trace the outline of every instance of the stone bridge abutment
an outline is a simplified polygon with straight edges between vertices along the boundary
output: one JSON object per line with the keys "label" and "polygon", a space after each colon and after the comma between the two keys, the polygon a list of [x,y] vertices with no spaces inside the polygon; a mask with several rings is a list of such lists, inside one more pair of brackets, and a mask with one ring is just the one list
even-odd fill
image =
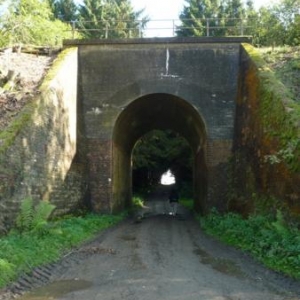
{"label": "stone bridge abutment", "polygon": [[213,206],[225,208],[224,197],[227,186],[226,165],[231,154],[234,130],[235,111],[239,70],[240,43],[248,39],[173,39],[162,39],[113,41],[70,41],[65,44],[78,45],[78,100],[79,104],[78,117],[80,121],[78,147],[88,165],[88,178],[92,207],[97,212],[110,212],[120,210],[131,203],[131,152],[138,139],[144,134],[154,129],[171,129],[181,134],[189,143],[194,155],[194,167],[195,209],[204,212]]}
{"label": "stone bridge abutment", "polygon": [[[220,210],[238,211],[246,215],[260,208],[265,209],[265,199],[269,210],[288,208],[291,216],[299,217],[299,174],[298,135],[299,125],[295,123],[294,106],[288,107],[288,102],[282,100],[281,85],[277,87],[274,75],[264,67],[254,48],[244,43],[252,42],[247,38],[169,38],[161,39],[98,40],[94,41],[78,40],[65,41],[65,49],[57,58],[40,88],[40,94],[30,101],[7,128],[0,133],[0,205],[2,209],[0,216],[0,234],[13,226],[23,200],[31,197],[36,205],[40,201],[48,201],[55,205],[55,215],[63,215],[88,205],[95,212],[110,213],[122,210],[131,204],[132,178],[131,168],[132,150],[139,139],[145,134],[156,129],[164,130],[169,129],[179,133],[188,143],[194,158],[193,178],[194,184],[194,205],[197,211],[204,213],[214,206]],[[293,151],[292,160],[281,157],[283,150]],[[291,135],[293,144],[286,144],[286,132]],[[279,158],[279,163],[274,164],[265,158]]]}

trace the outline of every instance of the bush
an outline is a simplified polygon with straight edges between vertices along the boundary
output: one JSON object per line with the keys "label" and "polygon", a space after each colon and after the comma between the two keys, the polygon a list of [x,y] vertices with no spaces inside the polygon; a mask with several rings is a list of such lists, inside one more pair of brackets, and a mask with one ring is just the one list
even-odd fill
{"label": "bush", "polygon": [[252,215],[248,219],[244,219],[239,215],[232,213],[222,215],[213,210],[209,215],[199,218],[202,228],[208,233],[217,237],[225,243],[236,246],[251,253],[256,258],[267,266],[275,270],[280,271],[288,275],[298,279],[300,278],[300,234],[297,228],[290,227],[284,223],[281,211],[277,211],[276,219],[266,215]]}

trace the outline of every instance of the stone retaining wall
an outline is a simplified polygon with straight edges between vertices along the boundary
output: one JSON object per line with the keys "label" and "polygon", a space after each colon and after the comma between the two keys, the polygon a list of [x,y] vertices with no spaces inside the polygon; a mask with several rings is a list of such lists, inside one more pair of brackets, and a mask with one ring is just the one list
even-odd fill
{"label": "stone retaining wall", "polygon": [[57,206],[56,213],[64,213],[78,206],[85,192],[82,167],[74,162],[76,151],[77,121],[77,49],[73,48],[62,52],[56,60],[40,88],[40,94],[29,103],[25,107],[19,115],[0,137],[0,205],[1,209],[0,224],[2,231],[11,226],[19,210],[21,201],[30,196],[36,203],[42,200],[51,202]]}

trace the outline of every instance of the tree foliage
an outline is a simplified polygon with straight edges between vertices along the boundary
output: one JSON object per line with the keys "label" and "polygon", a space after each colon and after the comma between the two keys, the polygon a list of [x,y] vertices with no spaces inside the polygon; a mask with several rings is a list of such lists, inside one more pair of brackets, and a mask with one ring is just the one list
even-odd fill
{"label": "tree foliage", "polygon": [[252,21],[254,43],[262,46],[275,45],[279,46],[284,45],[299,45],[300,41],[300,22],[299,18],[300,12],[300,0],[282,0],[277,3],[271,6],[263,7],[260,8],[254,17]]}
{"label": "tree foliage", "polygon": [[54,16],[50,8],[48,1],[44,0],[15,0],[10,2],[8,9],[1,17],[1,22],[2,26],[0,36],[2,45],[29,44],[41,45],[45,46],[47,45],[52,46],[61,44],[62,39],[67,38],[67,31],[70,30],[69,26],[54,18]]}
{"label": "tree foliage", "polygon": [[300,41],[300,0],[281,0],[275,4],[263,7],[256,11],[254,8],[252,0],[248,0],[245,4],[240,0],[186,0],[186,4],[181,12],[180,17],[182,23],[177,29],[177,36],[227,36],[252,35],[254,44],[263,46],[274,45],[299,45]]}
{"label": "tree foliage", "polygon": [[73,27],[70,25],[79,24],[77,27],[82,32],[84,38],[116,38],[138,37],[148,20],[147,16],[142,18],[143,10],[135,12],[129,0],[84,0],[81,5],[76,5],[75,0],[12,0],[6,1],[0,0],[0,4],[4,5],[8,8],[2,11],[1,19],[0,44],[3,46],[21,44],[32,44],[46,46],[60,45],[63,39],[74,37],[79,38],[79,34],[74,35]]}
{"label": "tree foliage", "polygon": [[49,3],[55,17],[56,18],[66,22],[74,21],[78,19],[78,8],[76,4],[75,4],[73,0],[49,0]]}
{"label": "tree foliage", "polygon": [[137,143],[133,151],[132,157],[133,165],[133,182],[134,186],[143,186],[154,185],[158,183],[162,174],[169,170],[175,175],[176,181],[178,183],[185,181],[192,181],[192,164],[193,160],[190,146],[184,138],[175,132],[168,130],[164,131],[154,130],[143,136]]}
{"label": "tree foliage", "polygon": [[247,12],[253,10],[253,3],[251,0],[247,1],[246,6],[244,4],[242,0],[227,0],[223,1],[217,0],[187,0],[180,17],[182,24],[177,29],[177,35],[182,36],[220,36],[237,35],[241,33],[247,25],[241,22],[247,14]]}
{"label": "tree foliage", "polygon": [[79,6],[79,27],[82,31],[85,38],[119,38],[138,37],[140,33],[140,29],[144,27],[148,20],[148,17],[142,17],[143,9],[135,13],[129,0],[84,0],[82,5]]}

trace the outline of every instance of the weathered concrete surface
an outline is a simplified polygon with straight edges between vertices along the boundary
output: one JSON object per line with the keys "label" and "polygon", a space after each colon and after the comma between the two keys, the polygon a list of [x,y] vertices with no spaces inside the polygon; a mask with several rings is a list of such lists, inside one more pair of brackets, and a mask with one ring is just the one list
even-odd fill
{"label": "weathered concrete surface", "polygon": [[0,231],[12,224],[23,199],[30,196],[37,202],[42,200],[50,201],[57,206],[56,213],[66,213],[84,203],[97,212],[110,212],[122,209],[131,203],[131,151],[138,139],[152,129],[171,129],[180,133],[189,142],[195,158],[194,165],[195,208],[203,213],[214,206],[220,209],[234,209],[246,214],[267,203],[256,203],[252,196],[259,194],[269,197],[266,209],[288,209],[295,218],[299,217],[300,207],[299,174],[290,167],[300,166],[299,155],[299,145],[294,149],[292,163],[281,158],[280,163],[272,164],[266,159],[270,155],[276,157],[290,146],[286,136],[298,141],[298,128],[293,128],[284,105],[273,90],[266,90],[265,83],[269,77],[261,74],[258,66],[239,39],[215,39],[157,39],[110,41],[68,41],[66,45],[75,44],[78,48],[65,50],[56,63],[41,88],[41,95],[26,106],[24,110],[5,132],[0,132]]}
{"label": "weathered concrete surface", "polygon": [[239,88],[238,92],[236,120],[232,165],[232,192],[229,209],[238,211],[246,215],[256,211],[262,211],[276,215],[276,210],[281,210],[288,221],[294,221],[299,222],[300,206],[300,170],[299,113],[296,120],[292,114],[294,110],[300,111],[296,104],[291,101],[285,88],[274,76],[273,72],[267,68],[265,63],[255,49],[249,45],[243,45],[241,55]]}
{"label": "weathered concrete surface", "polygon": [[0,205],[1,209],[0,220],[0,229],[4,230],[12,225],[19,210],[21,201],[28,197],[33,198],[34,202],[43,201],[50,201],[57,206],[57,213],[64,213],[76,207],[83,197],[85,187],[81,169],[73,162],[76,152],[77,132],[77,48],[67,50],[60,54],[40,89],[41,93],[27,105],[6,131],[1,132],[0,141]]}
{"label": "weathered concrete surface", "polygon": [[224,198],[227,185],[226,165],[231,154],[234,126],[239,68],[240,40],[228,39],[221,39],[219,43],[201,39],[173,39],[161,40],[117,41],[78,42],[79,76],[79,99],[80,105],[79,118],[82,122],[82,134],[85,138],[80,146],[88,159],[90,173],[89,177],[92,205],[95,211],[110,211],[122,208],[129,203],[131,194],[131,151],[137,140],[148,131],[155,129],[172,129],[180,133],[189,141],[195,156],[195,205],[198,210],[204,211],[213,206],[224,208],[226,204]]}

